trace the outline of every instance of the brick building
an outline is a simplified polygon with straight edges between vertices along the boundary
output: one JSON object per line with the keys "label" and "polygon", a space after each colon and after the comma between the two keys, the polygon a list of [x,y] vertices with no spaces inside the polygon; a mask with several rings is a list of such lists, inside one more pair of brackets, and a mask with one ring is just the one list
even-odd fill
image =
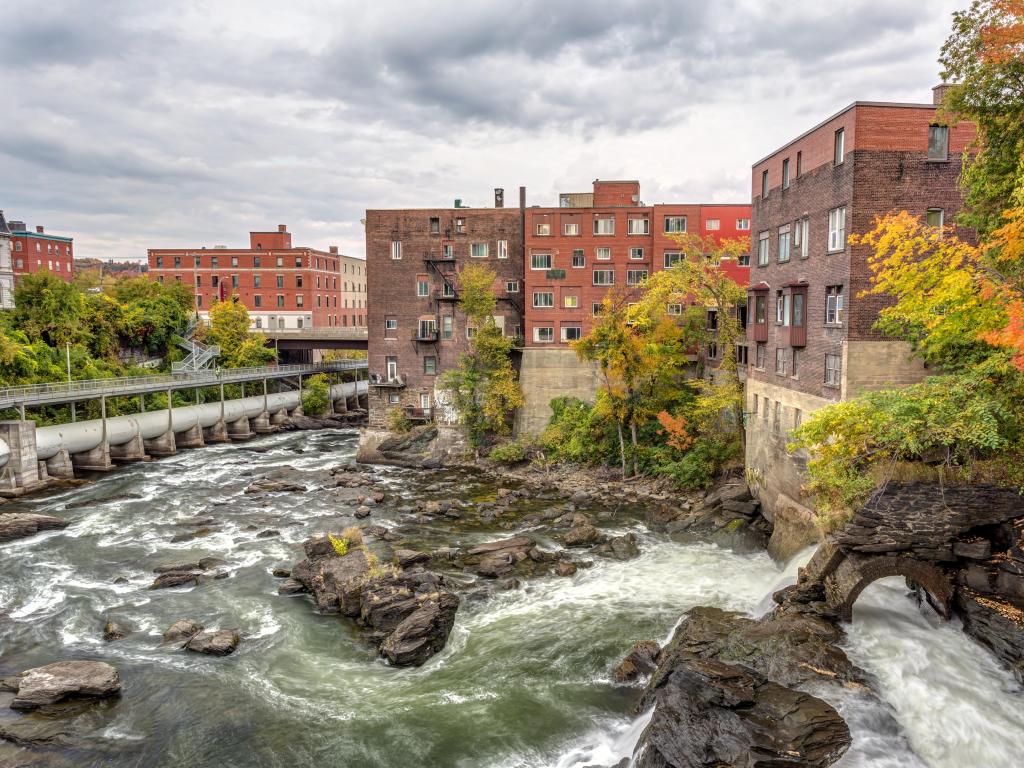
{"label": "brick building", "polygon": [[[367,210],[365,222],[366,256],[369,273],[368,349],[370,377],[370,423],[374,426],[386,426],[391,409],[399,408],[414,419],[432,418],[439,403],[435,386],[440,373],[456,364],[460,354],[466,350],[472,331],[458,305],[458,272],[469,263],[485,264],[496,272],[495,291],[499,300],[496,321],[508,337],[522,334],[523,224],[524,189],[520,189],[520,208],[504,208],[504,191],[495,190],[495,208],[464,208],[457,200],[455,208],[384,210]],[[444,413],[443,420],[450,420],[451,414]]]}
{"label": "brick building", "polygon": [[[593,181],[593,193],[564,193],[559,196],[559,207],[530,207],[526,212],[524,297],[526,308],[525,347],[563,347],[589,333],[593,317],[610,288],[624,288],[627,292],[650,274],[674,263],[680,257],[678,245],[671,239],[671,234],[688,232],[721,240],[749,237],[750,205],[667,204],[645,205],[641,202],[639,181]],[[737,276],[746,284],[745,270],[738,269]]]}
{"label": "brick building", "polygon": [[12,234],[2,211],[0,209],[0,309],[14,309],[14,279],[12,255],[13,249],[13,243]]}
{"label": "brick building", "polygon": [[38,226],[31,232],[23,221],[10,221],[8,225],[11,232],[13,257],[13,270],[16,280],[18,275],[48,271],[68,282],[74,278],[74,250],[72,238],[54,235],[46,233],[43,226]]}
{"label": "brick building", "polygon": [[752,174],[753,220],[747,330],[749,349],[747,384],[747,466],[760,476],[760,495],[768,512],[807,525],[809,511],[799,502],[803,458],[788,456],[785,447],[788,432],[817,409],[871,390],[917,382],[927,373],[919,360],[912,358],[908,344],[887,339],[872,328],[885,297],[858,297],[870,284],[867,247],[848,244],[849,234],[871,231],[875,217],[903,209],[935,226],[952,226],[963,201],[958,186],[962,155],[976,136],[973,124],[941,125],[935,104],[943,93],[940,85],[931,104],[855,102],[753,165]]}
{"label": "brick building", "polygon": [[294,247],[286,225],[279,225],[276,231],[250,232],[249,248],[212,247],[148,250],[148,276],[159,282],[179,281],[193,287],[197,309],[204,318],[215,301],[236,294],[248,309],[254,327],[288,329],[343,327],[365,327],[367,319],[366,264],[364,260],[340,254],[334,245],[327,251],[306,247]]}

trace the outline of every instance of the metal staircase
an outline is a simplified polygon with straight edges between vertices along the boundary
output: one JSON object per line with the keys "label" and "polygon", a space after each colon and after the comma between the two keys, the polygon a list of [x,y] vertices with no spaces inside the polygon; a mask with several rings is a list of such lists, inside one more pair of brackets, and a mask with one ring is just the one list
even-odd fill
{"label": "metal staircase", "polygon": [[194,339],[194,334],[198,324],[198,319],[193,317],[183,335],[175,337],[176,344],[189,353],[183,360],[172,363],[172,373],[178,373],[195,372],[211,368],[216,359],[220,354],[220,349],[218,345],[206,345]]}

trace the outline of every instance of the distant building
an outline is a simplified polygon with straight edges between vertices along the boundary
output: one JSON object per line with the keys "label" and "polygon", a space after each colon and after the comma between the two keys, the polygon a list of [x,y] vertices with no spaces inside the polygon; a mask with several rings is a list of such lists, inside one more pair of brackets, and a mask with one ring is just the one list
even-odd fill
{"label": "distant building", "polygon": [[[873,328],[886,297],[859,295],[871,286],[867,245],[850,246],[848,235],[872,230],[876,216],[905,210],[933,226],[953,225],[963,202],[958,184],[962,158],[976,135],[972,123],[944,125],[936,109],[944,88],[938,87],[932,104],[855,102],[752,165],[753,220],[749,296],[746,314],[748,347],[746,465],[760,476],[759,493],[767,511],[776,515],[776,526],[790,509],[795,519],[809,520],[809,512],[800,501],[802,458],[786,451],[787,434],[818,409],[868,391],[918,382],[928,373],[906,343],[887,338]],[[958,234],[971,239],[974,233],[960,230]]]}
{"label": "distant building", "polygon": [[14,309],[14,278],[12,257],[13,247],[13,241],[12,234],[2,210],[0,210],[0,309]]}
{"label": "distant building", "polygon": [[522,334],[523,224],[524,189],[520,190],[520,208],[504,208],[504,192],[496,189],[494,208],[464,208],[458,200],[453,208],[427,209],[367,210],[365,222],[367,264],[370,270],[368,348],[370,378],[370,424],[379,427],[386,426],[391,412],[397,409],[415,420],[431,420],[440,399],[436,385],[440,374],[457,364],[460,355],[467,350],[473,331],[458,303],[458,272],[470,263],[488,265],[496,274],[494,289],[498,299],[495,321],[508,337]]}
{"label": "distant building", "polygon": [[29,231],[24,221],[11,221],[8,225],[11,231],[13,252],[13,270],[16,280],[19,275],[48,271],[68,282],[74,278],[74,251],[72,238],[46,233],[43,226],[36,226],[35,231]]}
{"label": "distant building", "polygon": [[280,225],[276,231],[250,232],[249,248],[229,248],[222,246],[176,249],[148,249],[148,277],[162,283],[176,281],[191,286],[195,295],[196,307],[201,316],[206,316],[214,302],[236,295],[247,308],[254,328],[299,329],[342,327],[365,327],[367,320],[367,276],[365,260],[340,254],[334,245],[327,251],[306,247],[294,247],[286,225]]}

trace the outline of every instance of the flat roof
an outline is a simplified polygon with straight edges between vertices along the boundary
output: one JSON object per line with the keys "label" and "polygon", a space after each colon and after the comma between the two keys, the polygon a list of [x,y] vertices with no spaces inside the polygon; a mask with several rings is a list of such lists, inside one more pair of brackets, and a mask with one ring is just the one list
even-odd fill
{"label": "flat roof", "polygon": [[938,108],[936,104],[892,102],[862,101],[855,101],[828,117],[790,141],[753,163],[752,168],[767,160],[780,152],[805,138],[838,117],[859,106],[874,107],[896,108],[929,109],[934,110]]}
{"label": "flat roof", "polygon": [[54,235],[47,233],[39,233],[32,231],[11,231],[11,236],[30,237],[42,239],[58,240],[64,242],[73,242],[72,238],[64,236]]}

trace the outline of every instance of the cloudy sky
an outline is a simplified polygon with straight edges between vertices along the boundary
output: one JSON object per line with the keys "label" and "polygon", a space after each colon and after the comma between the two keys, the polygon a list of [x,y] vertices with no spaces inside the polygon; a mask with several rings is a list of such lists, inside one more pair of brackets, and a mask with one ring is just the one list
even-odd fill
{"label": "cloudy sky", "polygon": [[755,160],[853,100],[927,101],[938,78],[937,54],[950,26],[950,13],[969,0],[845,0],[590,0],[448,1],[248,0],[185,1],[4,0],[0,44],[0,203],[7,216],[75,237],[77,256],[145,258],[145,248],[246,243],[248,231],[287,223],[297,243],[363,255],[362,215],[366,208],[447,206],[458,196],[470,205],[489,205],[494,187],[503,186],[511,204],[524,184],[531,204],[553,204],[559,191],[586,191],[594,178],[638,178],[644,202],[748,201],[750,166]]}

